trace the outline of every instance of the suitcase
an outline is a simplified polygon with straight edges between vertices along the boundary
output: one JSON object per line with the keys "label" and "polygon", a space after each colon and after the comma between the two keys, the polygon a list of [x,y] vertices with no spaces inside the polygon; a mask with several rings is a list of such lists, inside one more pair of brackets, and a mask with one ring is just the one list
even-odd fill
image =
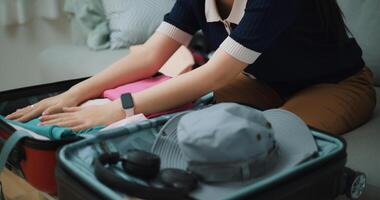
{"label": "suitcase", "polygon": [[[7,160],[6,151],[4,154],[5,158],[0,158],[1,162],[0,167],[6,166],[18,175],[24,178],[33,186],[40,191],[50,194],[56,194],[57,188],[54,174],[56,165],[56,154],[57,150],[64,145],[82,139],[79,137],[72,137],[59,140],[52,140],[48,141],[44,140],[39,140],[32,138],[25,138],[21,140],[15,148],[9,147],[9,157]],[[74,80],[64,81],[60,82],[35,86],[1,92],[0,93],[0,114],[4,116],[9,114],[18,109],[35,103],[47,97],[56,95],[70,88],[70,87],[85,79],[76,79]],[[0,124],[0,146],[3,154],[3,144],[11,137],[10,133],[14,132],[13,128],[3,124]]]}
{"label": "suitcase", "polygon": [[[23,178],[38,190],[42,192],[55,195],[57,192],[57,186],[55,178],[56,158],[58,149],[67,144],[83,139],[84,136],[79,136],[69,137],[58,140],[41,140],[29,137],[21,131],[16,131],[11,127],[4,123],[0,123],[0,147],[1,151],[0,158],[0,173],[4,167],[8,167],[12,171]],[[68,89],[75,84],[84,80],[84,79],[71,80],[23,88],[0,92],[0,114],[4,116],[9,114],[18,109],[35,103],[47,97],[56,95]],[[199,99],[193,106],[206,104],[212,101],[212,93]]]}
{"label": "suitcase", "polygon": [[[308,199],[312,200],[333,199],[342,194],[346,193],[349,198],[354,199],[359,198],[363,191],[365,186],[365,178],[364,174],[345,168],[346,158],[346,145],[343,139],[323,132],[315,129],[311,129],[313,135],[317,142],[319,155],[284,173],[277,174],[268,178],[262,179],[242,188],[237,192],[225,196],[223,199],[278,199],[285,200]],[[128,199],[127,195],[113,189],[109,187],[97,179],[95,172],[94,162],[97,157],[103,153],[118,152],[122,155],[129,149],[139,149],[149,151],[153,144],[161,127],[169,120],[172,115],[160,117],[134,125],[129,125],[115,130],[107,131],[100,135],[67,145],[61,149],[58,155],[58,164],[56,175],[58,186],[58,195],[60,200],[72,200],[91,199],[95,200],[108,199],[116,200],[119,199]],[[120,166],[113,168],[115,172],[119,172]]]}

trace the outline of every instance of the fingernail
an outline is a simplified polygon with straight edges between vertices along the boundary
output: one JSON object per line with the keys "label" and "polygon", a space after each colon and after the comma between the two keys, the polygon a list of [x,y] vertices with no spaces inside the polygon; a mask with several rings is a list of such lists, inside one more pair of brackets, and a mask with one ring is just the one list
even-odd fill
{"label": "fingernail", "polygon": [[42,115],[48,115],[48,112],[43,112]]}

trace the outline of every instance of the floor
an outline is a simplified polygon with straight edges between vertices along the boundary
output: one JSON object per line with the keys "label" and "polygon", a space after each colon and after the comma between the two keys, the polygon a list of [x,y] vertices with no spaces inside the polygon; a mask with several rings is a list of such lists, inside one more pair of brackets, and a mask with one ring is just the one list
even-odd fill
{"label": "floor", "polygon": [[10,171],[6,169],[1,175],[1,181],[3,188],[4,195],[6,199],[7,200],[53,200],[56,199],[49,195],[39,192],[19,177],[15,175]]}

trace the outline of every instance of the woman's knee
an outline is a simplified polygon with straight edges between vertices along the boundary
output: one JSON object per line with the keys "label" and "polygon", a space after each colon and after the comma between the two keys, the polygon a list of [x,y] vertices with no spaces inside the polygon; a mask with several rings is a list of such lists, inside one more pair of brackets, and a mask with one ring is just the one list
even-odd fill
{"label": "woman's knee", "polygon": [[376,95],[373,86],[355,85],[325,84],[321,84],[312,87],[300,92],[286,102],[285,103],[282,108],[290,111],[294,113],[304,120],[310,126],[335,134],[343,134],[352,130],[360,126],[368,121],[372,114],[376,104]]}
{"label": "woman's knee", "polygon": [[354,117],[346,115],[350,115],[350,114],[325,107],[321,106],[321,107],[316,106],[316,107],[310,109],[289,107],[284,106],[282,108],[291,112],[292,112],[298,116],[308,125],[312,127],[332,134],[339,135],[349,132],[363,124],[368,121],[370,115],[368,111],[362,111],[360,116],[358,115]]}

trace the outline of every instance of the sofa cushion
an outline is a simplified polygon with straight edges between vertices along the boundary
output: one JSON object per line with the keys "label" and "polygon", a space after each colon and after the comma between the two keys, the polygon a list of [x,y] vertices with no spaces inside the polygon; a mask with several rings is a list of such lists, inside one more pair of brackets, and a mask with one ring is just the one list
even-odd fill
{"label": "sofa cushion", "polygon": [[125,49],[121,50],[116,50],[94,51],[89,50],[86,46],[66,45],[61,45],[59,46],[54,46],[46,49],[39,54],[38,58],[41,64],[41,75],[45,82],[54,82],[79,78],[88,77],[93,75],[99,72],[122,57],[126,56],[129,50]]}
{"label": "sofa cushion", "polygon": [[[343,136],[347,142],[347,151],[348,155],[347,166],[355,170],[363,172],[367,175],[367,183],[371,189],[368,190],[367,197],[373,197],[380,194],[380,175],[379,171],[380,167],[379,148],[380,134],[380,101],[377,101],[377,105],[372,118],[368,123]],[[377,95],[377,99],[380,99],[380,87],[376,88]]]}
{"label": "sofa cushion", "polygon": [[109,35],[110,31],[108,25],[101,0],[65,0],[64,11],[70,14],[71,18],[71,24],[73,32],[77,33],[77,36],[81,36],[76,38],[75,37],[76,42],[80,42],[87,45],[90,48],[94,50],[100,50],[109,48],[110,45],[109,40]]}
{"label": "sofa cushion", "polygon": [[149,37],[156,29],[163,19],[164,14],[170,11],[176,0],[138,0],[102,0],[111,31],[110,40],[111,38],[111,48],[114,49],[126,47],[136,44],[140,44],[146,41]]}
{"label": "sofa cushion", "polygon": [[357,40],[363,50],[363,57],[366,63],[371,69],[375,75],[375,84],[380,85],[380,0],[338,0],[340,6],[345,16],[347,25],[354,36]]}

